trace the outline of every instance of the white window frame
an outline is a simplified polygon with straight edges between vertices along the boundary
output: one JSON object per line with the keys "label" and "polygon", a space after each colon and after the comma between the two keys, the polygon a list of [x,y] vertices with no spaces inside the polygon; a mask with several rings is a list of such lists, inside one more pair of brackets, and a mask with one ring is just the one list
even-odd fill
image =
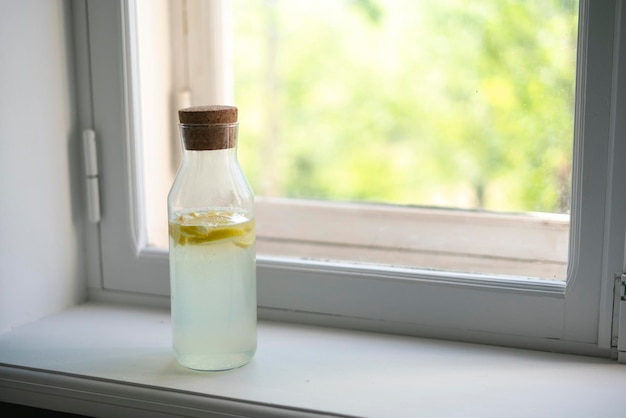
{"label": "white window frame", "polygon": [[[626,13],[623,1],[600,1],[581,0],[579,34],[570,253],[567,281],[522,279],[332,262],[322,262],[275,257],[258,257],[258,300],[260,317],[423,336],[606,356],[611,355],[614,320],[613,306],[616,276],[624,271],[626,217],[626,170],[619,164],[626,154]],[[167,252],[146,246],[141,196],[141,163],[138,152],[141,135],[133,119],[137,103],[133,65],[132,1],[85,1],[83,19],[75,27],[85,27],[87,45],[77,50],[79,77],[90,90],[79,94],[83,128],[93,128],[98,136],[102,214],[100,225],[88,239],[89,294],[92,299],[127,300],[136,302],[167,303],[169,291]]]}

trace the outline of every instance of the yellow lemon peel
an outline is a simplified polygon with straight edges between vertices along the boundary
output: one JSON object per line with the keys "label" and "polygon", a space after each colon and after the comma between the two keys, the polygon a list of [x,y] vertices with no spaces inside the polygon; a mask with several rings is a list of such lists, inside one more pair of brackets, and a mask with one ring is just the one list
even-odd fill
{"label": "yellow lemon peel", "polygon": [[254,220],[243,218],[242,215],[226,211],[208,211],[204,212],[190,212],[179,215],[169,222],[169,234],[175,245],[197,245],[208,244],[229,239],[232,239],[235,245],[242,248],[246,248],[253,244],[255,240],[254,227]]}

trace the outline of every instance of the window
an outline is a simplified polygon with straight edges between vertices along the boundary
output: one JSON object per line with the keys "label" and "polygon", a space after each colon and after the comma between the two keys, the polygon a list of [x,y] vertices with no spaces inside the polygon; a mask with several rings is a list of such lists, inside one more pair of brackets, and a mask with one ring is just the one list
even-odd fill
{"label": "window", "polygon": [[[624,155],[624,127],[618,112],[624,101],[623,49],[626,42],[618,42],[625,16],[620,2],[603,3],[582,1],[580,6],[575,131],[568,278],[564,281],[495,276],[482,273],[463,273],[336,262],[314,261],[273,256],[258,259],[259,304],[260,316],[410,334],[588,353],[608,352],[611,345],[612,310],[615,275],[623,271],[625,219],[624,171],[618,168],[619,155]],[[100,228],[102,286],[91,288],[92,297],[107,297],[112,294],[167,296],[168,292],[167,257],[165,251],[148,245],[142,195],[141,141],[146,139],[135,118],[138,98],[133,2],[90,2],[88,6],[89,62],[83,73],[89,74],[93,93],[87,105],[93,109],[93,127],[98,134],[101,158],[102,218]]]}

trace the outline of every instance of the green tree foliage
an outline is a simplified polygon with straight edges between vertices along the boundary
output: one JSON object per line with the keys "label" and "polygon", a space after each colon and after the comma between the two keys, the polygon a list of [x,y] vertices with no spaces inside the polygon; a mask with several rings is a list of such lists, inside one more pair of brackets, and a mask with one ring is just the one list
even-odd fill
{"label": "green tree foliage", "polygon": [[320,1],[270,0],[262,1],[234,0],[236,97],[241,117],[241,160],[257,194],[264,195],[514,211],[568,212],[569,204],[574,95],[577,4],[572,1],[553,0],[468,2],[460,0],[424,1],[400,0],[324,0]]}

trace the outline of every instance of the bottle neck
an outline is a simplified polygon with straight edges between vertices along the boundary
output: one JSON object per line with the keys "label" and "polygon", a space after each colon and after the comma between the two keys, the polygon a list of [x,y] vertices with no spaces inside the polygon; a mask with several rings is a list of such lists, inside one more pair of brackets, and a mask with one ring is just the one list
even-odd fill
{"label": "bottle neck", "polygon": [[234,146],[233,148],[220,149],[216,150],[191,150],[183,149],[182,158],[182,164],[184,168],[187,167],[196,166],[201,167],[212,172],[219,172],[219,170],[230,169],[238,167],[237,154],[237,150]]}
{"label": "bottle neck", "polygon": [[223,174],[227,172],[239,169],[236,157],[237,149],[238,123],[224,123],[222,124],[180,124],[179,127],[183,149],[183,157],[182,168],[185,169],[191,166],[196,167],[192,170],[199,176],[217,176],[220,172]]}

